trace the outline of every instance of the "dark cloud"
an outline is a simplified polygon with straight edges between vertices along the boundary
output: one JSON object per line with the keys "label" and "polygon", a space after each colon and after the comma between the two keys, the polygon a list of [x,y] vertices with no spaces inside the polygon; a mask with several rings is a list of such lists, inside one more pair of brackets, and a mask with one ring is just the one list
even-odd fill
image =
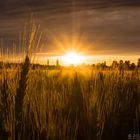
{"label": "dark cloud", "polygon": [[5,13],[5,14],[9,13],[13,14],[17,14],[21,13],[22,14],[31,11],[35,12],[39,11],[43,11],[54,12],[52,11],[61,12],[65,12],[63,11],[70,12],[75,6],[75,10],[86,9],[95,9],[106,8],[121,7],[125,7],[140,6],[140,0],[68,0],[70,1],[66,0],[3,0],[5,1],[0,1],[0,13]]}

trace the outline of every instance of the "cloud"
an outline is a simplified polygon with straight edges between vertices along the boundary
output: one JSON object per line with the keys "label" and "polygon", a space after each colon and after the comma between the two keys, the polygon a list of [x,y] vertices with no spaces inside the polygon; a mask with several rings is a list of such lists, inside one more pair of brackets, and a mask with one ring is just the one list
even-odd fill
{"label": "cloud", "polygon": [[27,13],[32,11],[33,12],[45,11],[54,13],[63,12],[70,12],[73,10],[90,9],[100,9],[105,8],[122,7],[139,7],[140,5],[140,1],[138,0],[68,0],[47,0],[3,0],[5,1],[0,1],[0,11],[1,15],[12,14],[20,14]]}
{"label": "cloud", "polygon": [[140,0],[77,0],[73,1],[63,0],[17,0],[6,0],[4,1],[0,1],[0,37],[4,38],[6,46],[11,45],[13,40],[19,40],[19,34],[23,29],[25,23],[29,21],[30,17],[30,13],[34,13],[36,21],[41,25],[41,30],[47,35],[44,37],[47,45],[45,46],[44,50],[47,51],[55,50],[57,46],[54,43],[55,39],[59,39],[62,34],[70,38],[75,32],[78,39],[82,42],[89,44],[89,51],[96,53],[104,53],[108,54],[111,53],[115,54],[126,53],[130,53],[134,54],[140,52],[140,28],[139,30],[140,21],[139,17],[140,17]]}

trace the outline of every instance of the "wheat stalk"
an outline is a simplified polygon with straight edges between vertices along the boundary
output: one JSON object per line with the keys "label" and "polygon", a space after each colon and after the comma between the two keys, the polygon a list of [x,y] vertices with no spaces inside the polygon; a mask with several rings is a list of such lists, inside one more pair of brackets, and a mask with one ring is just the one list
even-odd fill
{"label": "wheat stalk", "polygon": [[21,131],[22,121],[22,117],[23,101],[24,97],[26,94],[27,83],[28,79],[28,75],[30,64],[30,60],[27,54],[25,60],[25,61],[22,67],[22,69],[20,74],[19,87],[18,86],[15,98],[15,122],[16,120],[15,125],[15,139],[18,140],[18,136],[20,131]]}

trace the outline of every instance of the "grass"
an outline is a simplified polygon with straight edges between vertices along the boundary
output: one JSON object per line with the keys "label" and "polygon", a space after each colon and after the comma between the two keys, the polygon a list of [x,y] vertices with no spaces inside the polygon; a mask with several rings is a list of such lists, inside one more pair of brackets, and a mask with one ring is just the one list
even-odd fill
{"label": "grass", "polygon": [[[110,140],[127,139],[129,134],[139,134],[140,122],[140,104],[139,106],[140,98],[140,75],[137,75],[134,71],[129,72],[127,71],[122,75],[117,71],[104,71],[92,70],[88,67],[83,73],[83,70],[79,68],[71,71],[67,70],[48,70],[44,71],[40,69],[35,70],[29,69],[29,62],[27,59],[22,67],[9,71],[4,68],[1,69],[0,96],[1,103],[0,110],[0,118],[1,130],[0,135],[2,135],[2,129],[9,140],[19,139],[38,140],[54,140],[58,139],[65,140],[90,140],[94,139],[101,140]],[[16,126],[19,121],[20,128]]]}

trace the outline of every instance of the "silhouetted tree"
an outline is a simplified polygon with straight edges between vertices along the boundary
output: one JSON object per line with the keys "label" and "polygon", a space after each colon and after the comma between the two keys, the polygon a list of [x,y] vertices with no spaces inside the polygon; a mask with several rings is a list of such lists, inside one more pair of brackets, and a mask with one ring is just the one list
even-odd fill
{"label": "silhouetted tree", "polygon": [[106,62],[105,60],[103,64],[102,62],[102,69],[104,70],[106,67]]}
{"label": "silhouetted tree", "polygon": [[139,73],[140,65],[140,59],[139,57],[137,64],[136,72],[138,76]]}
{"label": "silhouetted tree", "polygon": [[130,66],[130,61],[128,60],[129,61],[125,61],[124,65],[124,69],[127,70],[129,70]]}
{"label": "silhouetted tree", "polygon": [[132,63],[130,67],[131,70],[135,70],[136,66],[135,63]]}
{"label": "silhouetted tree", "polygon": [[113,61],[111,67],[112,69],[116,69],[118,66],[118,65],[117,61]]}
{"label": "silhouetted tree", "polygon": [[123,76],[124,72],[124,65],[123,60],[120,60],[119,64],[119,68],[120,74],[122,74]]}
{"label": "silhouetted tree", "polygon": [[0,65],[0,69],[2,69],[3,63],[1,60]]}
{"label": "silhouetted tree", "polygon": [[138,60],[138,68],[140,68],[140,57]]}

